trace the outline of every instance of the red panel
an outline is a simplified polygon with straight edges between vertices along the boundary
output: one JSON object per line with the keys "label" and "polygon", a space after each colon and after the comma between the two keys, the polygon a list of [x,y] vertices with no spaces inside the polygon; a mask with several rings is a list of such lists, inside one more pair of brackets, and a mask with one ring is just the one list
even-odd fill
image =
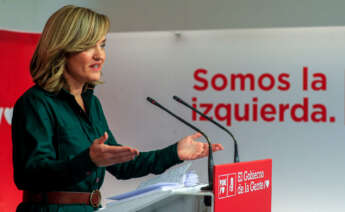
{"label": "red panel", "polygon": [[215,212],[233,211],[240,212],[270,212],[271,210],[272,175],[272,159],[267,159],[265,160],[255,161],[221,165],[216,165],[214,168],[214,194],[215,198],[214,203]]}
{"label": "red panel", "polygon": [[33,84],[31,78],[29,71],[29,64],[39,38],[39,34],[13,32],[0,30],[0,64],[2,76],[0,79],[0,134],[1,138],[0,159],[0,168],[1,172],[0,179],[0,185],[2,192],[0,192],[0,211],[15,211],[16,207],[22,198],[21,192],[15,187],[13,180],[12,154],[11,131],[11,123],[13,106],[17,98],[28,88]]}

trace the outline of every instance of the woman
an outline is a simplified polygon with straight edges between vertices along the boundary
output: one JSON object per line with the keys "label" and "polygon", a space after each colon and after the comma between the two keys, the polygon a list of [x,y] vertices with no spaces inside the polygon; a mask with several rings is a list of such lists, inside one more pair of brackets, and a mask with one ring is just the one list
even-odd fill
{"label": "woman", "polygon": [[[30,71],[35,84],[21,96],[15,104],[12,123],[13,157],[15,182],[18,188],[24,191],[23,202],[18,206],[17,211],[61,211],[93,211],[99,207],[100,199],[99,189],[102,184],[106,170],[119,179],[126,179],[143,176],[150,173],[160,174],[170,167],[185,160],[193,160],[208,155],[208,146],[204,143],[195,141],[201,134],[196,134],[183,138],[177,143],[160,150],[145,152],[140,152],[135,148],[119,145],[114,138],[108,126],[99,101],[93,94],[93,88],[100,83],[102,67],[106,58],[105,50],[106,36],[109,29],[109,21],[107,17],[85,8],[70,6],[65,6],[57,11],[48,19],[31,62]],[[222,145],[216,144],[212,147],[214,151],[223,149]]]}

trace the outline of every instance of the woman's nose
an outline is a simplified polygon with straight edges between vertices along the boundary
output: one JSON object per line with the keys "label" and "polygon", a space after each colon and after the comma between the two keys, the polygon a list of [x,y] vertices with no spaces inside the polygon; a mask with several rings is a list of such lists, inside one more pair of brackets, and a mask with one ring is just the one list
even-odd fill
{"label": "woman's nose", "polygon": [[99,47],[98,46],[95,50],[93,57],[93,59],[98,61],[99,60],[105,60],[105,53],[104,49],[103,49]]}

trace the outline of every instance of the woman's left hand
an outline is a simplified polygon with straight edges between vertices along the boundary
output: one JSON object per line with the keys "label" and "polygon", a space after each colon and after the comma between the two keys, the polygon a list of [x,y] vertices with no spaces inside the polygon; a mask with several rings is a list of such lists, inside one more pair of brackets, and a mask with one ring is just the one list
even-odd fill
{"label": "woman's left hand", "polygon": [[[186,137],[182,139],[178,142],[177,150],[180,160],[193,160],[208,156],[208,154],[209,148],[208,143],[204,143],[199,141],[194,140],[202,136],[199,132],[194,134]],[[213,152],[217,151],[222,150],[224,149],[222,145],[220,144],[212,144],[212,150]]]}

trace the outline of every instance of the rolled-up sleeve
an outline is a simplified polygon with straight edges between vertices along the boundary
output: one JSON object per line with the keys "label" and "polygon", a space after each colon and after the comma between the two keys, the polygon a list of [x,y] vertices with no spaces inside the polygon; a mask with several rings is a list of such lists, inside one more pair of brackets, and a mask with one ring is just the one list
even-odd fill
{"label": "rolled-up sleeve", "polygon": [[145,152],[141,152],[135,159],[125,163],[118,164],[108,167],[107,166],[107,170],[118,179],[126,179],[144,176],[151,173],[154,174],[159,174],[163,172],[172,166],[183,162],[178,158],[177,151],[177,144],[173,144],[163,149],[153,151]]}
{"label": "rolled-up sleeve", "polygon": [[[146,152],[141,152],[135,159],[128,162],[113,165],[106,168],[112,175],[119,179],[128,179],[132,178],[141,177],[150,174],[159,174],[163,172],[172,166],[184,162],[179,159],[177,152],[177,142],[165,148],[158,150]],[[100,103],[98,99],[94,102],[96,103],[97,113],[100,117],[104,126],[109,135],[107,142],[107,144],[112,145],[119,145],[115,139],[108,125],[102,108]]]}

